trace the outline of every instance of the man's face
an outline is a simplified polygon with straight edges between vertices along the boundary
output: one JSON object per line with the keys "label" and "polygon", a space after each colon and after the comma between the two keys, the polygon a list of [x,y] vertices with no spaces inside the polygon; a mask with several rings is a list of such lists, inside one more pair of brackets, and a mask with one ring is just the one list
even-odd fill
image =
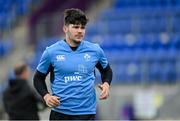
{"label": "man's face", "polygon": [[76,25],[77,24],[71,24],[67,25],[64,25],[64,31],[67,37],[71,40],[77,44],[79,44],[83,38],[85,34],[85,26],[84,26],[80,24]]}

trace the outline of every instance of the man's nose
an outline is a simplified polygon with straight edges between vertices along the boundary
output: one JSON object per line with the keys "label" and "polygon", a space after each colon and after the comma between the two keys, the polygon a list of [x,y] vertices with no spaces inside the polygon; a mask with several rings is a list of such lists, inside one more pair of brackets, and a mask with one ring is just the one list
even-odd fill
{"label": "man's nose", "polygon": [[80,28],[78,28],[78,33],[82,33],[82,29]]}

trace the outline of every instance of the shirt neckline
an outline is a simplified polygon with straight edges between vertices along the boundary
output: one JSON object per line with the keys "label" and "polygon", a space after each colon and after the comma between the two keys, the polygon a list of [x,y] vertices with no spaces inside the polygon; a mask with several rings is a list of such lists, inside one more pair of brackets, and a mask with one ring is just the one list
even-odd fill
{"label": "shirt neckline", "polygon": [[78,47],[77,45],[77,49],[75,46],[76,49],[75,50],[71,49],[75,47],[72,47],[67,43],[65,39],[64,38],[63,42],[65,46],[68,50],[68,51],[73,52],[77,52],[82,48],[84,41],[83,43],[83,39],[79,45]]}

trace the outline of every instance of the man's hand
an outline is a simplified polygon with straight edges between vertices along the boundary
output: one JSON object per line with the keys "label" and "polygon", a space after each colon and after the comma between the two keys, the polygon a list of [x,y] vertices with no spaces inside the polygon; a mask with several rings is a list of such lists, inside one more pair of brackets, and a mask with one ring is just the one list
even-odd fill
{"label": "man's hand", "polygon": [[50,107],[55,107],[59,105],[60,105],[60,98],[56,96],[53,96],[49,94],[47,94],[43,97],[45,101],[47,106]]}
{"label": "man's hand", "polygon": [[100,100],[107,99],[109,95],[109,84],[106,82],[102,83],[104,84],[98,84],[98,86],[101,90],[102,91],[100,95],[100,99],[99,97]]}

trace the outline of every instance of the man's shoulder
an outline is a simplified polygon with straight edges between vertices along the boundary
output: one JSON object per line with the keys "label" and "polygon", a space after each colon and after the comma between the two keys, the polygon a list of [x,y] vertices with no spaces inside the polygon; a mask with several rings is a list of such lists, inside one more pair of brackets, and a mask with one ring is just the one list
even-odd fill
{"label": "man's shoulder", "polygon": [[61,46],[62,44],[62,40],[60,40],[51,45],[46,48],[48,51],[56,50],[57,49],[63,47]]}
{"label": "man's shoulder", "polygon": [[84,41],[84,43],[87,48],[98,49],[100,48],[99,44],[97,43],[90,42],[88,41]]}

